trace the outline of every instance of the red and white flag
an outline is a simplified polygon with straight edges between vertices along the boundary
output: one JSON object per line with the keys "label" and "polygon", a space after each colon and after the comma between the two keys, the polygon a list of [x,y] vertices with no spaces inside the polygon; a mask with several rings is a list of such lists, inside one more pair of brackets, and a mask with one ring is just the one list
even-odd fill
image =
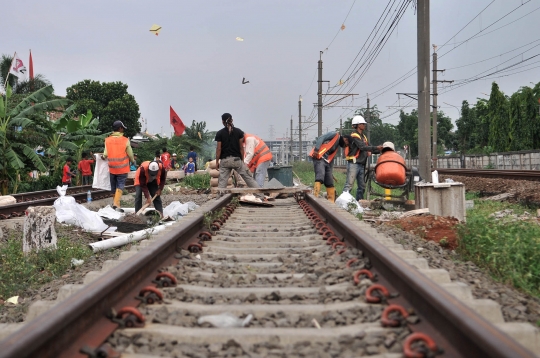
{"label": "red and white flag", "polygon": [[26,78],[26,74],[27,70],[22,60],[18,57],[16,53],[15,54],[11,64],[9,73],[12,75],[16,76],[19,80],[22,80]]}
{"label": "red and white flag", "polygon": [[185,129],[185,125],[184,124],[180,118],[173,109],[171,105],[170,108],[170,124],[173,126],[175,133],[176,136],[180,136],[184,133]]}

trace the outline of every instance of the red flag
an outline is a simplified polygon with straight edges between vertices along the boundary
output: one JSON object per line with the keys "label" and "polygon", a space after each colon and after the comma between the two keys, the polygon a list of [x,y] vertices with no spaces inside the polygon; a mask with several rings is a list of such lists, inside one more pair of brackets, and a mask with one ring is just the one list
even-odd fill
{"label": "red flag", "polygon": [[30,80],[33,80],[34,78],[33,63],[31,51],[30,49],[29,66],[29,74]]}
{"label": "red flag", "polygon": [[185,125],[184,124],[180,118],[176,113],[171,106],[170,109],[170,124],[173,126],[175,133],[176,136],[180,136],[184,133],[185,129]]}

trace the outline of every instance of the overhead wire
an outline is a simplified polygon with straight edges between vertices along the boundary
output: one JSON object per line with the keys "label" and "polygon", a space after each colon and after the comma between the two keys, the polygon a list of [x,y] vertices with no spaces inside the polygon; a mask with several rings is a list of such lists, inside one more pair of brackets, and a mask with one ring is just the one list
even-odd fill
{"label": "overhead wire", "polygon": [[[325,48],[325,51],[327,51],[330,47],[341,31],[343,31],[343,30],[340,26],[340,28],[334,37],[331,41],[329,45]],[[354,0],[353,3],[350,8],[345,18],[342,23],[342,25],[343,27],[345,23],[351,12],[353,7],[354,7],[356,0]]]}

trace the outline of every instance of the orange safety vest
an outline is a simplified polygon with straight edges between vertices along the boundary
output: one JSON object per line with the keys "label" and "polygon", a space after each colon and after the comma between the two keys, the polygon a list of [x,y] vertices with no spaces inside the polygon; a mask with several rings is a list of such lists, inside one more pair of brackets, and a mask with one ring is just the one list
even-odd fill
{"label": "orange safety vest", "polygon": [[[349,155],[349,146],[347,146],[344,151],[346,159],[347,160],[352,160],[360,155],[360,150],[358,147],[356,153]],[[366,136],[363,134],[361,135],[365,138],[361,139],[363,138],[356,132],[351,134],[351,137],[354,137],[364,141],[365,144],[368,145],[368,141]]]}
{"label": "orange safety vest", "polygon": [[244,139],[251,137],[257,139],[259,143],[254,150],[254,154],[252,158],[248,164],[248,168],[253,172],[261,163],[269,161],[272,159],[272,154],[270,150],[263,140],[257,136],[250,134],[245,134]]}
{"label": "orange safety vest", "polygon": [[[327,151],[331,149],[339,138],[341,134],[337,133],[333,138],[333,139],[326,143],[323,143],[319,149],[317,153],[315,153],[315,148],[312,148],[312,149],[309,155],[310,156],[315,159],[319,159],[320,160]],[[329,155],[327,159],[329,163],[331,162],[337,153],[336,149],[334,152]]]}
{"label": "orange safety vest", "polygon": [[[135,174],[134,183],[135,186],[140,186],[140,178],[139,180],[141,169],[144,170],[146,178],[148,179],[150,177],[149,172],[149,167],[150,161],[145,161],[140,165]],[[159,164],[159,169],[155,180],[157,181],[157,185],[159,186],[160,184],[161,172],[163,168],[163,166],[161,163],[157,163]]]}
{"label": "orange safety vest", "polygon": [[112,174],[125,174],[130,171],[129,162],[129,158],[126,151],[126,149],[129,139],[123,136],[110,136],[105,139],[105,146],[107,150],[107,156],[109,168],[109,172]]}

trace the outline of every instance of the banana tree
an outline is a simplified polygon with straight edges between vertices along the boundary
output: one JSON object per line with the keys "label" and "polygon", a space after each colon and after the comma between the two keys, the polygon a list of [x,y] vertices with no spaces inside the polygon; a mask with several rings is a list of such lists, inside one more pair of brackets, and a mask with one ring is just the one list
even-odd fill
{"label": "banana tree", "polygon": [[47,170],[37,153],[36,155],[35,148],[30,147],[23,142],[17,140],[14,134],[18,127],[22,129],[35,123],[27,117],[34,114],[42,114],[46,111],[53,110],[71,103],[71,101],[66,99],[53,99],[53,90],[52,86],[45,87],[29,95],[10,111],[8,109],[9,100],[12,94],[11,86],[7,86],[5,94],[0,97],[0,188],[2,195],[7,195],[10,181],[14,184],[13,187],[16,191],[19,180],[19,173],[23,173],[32,169],[30,168],[25,168],[24,160],[30,161],[35,168],[43,172]]}

